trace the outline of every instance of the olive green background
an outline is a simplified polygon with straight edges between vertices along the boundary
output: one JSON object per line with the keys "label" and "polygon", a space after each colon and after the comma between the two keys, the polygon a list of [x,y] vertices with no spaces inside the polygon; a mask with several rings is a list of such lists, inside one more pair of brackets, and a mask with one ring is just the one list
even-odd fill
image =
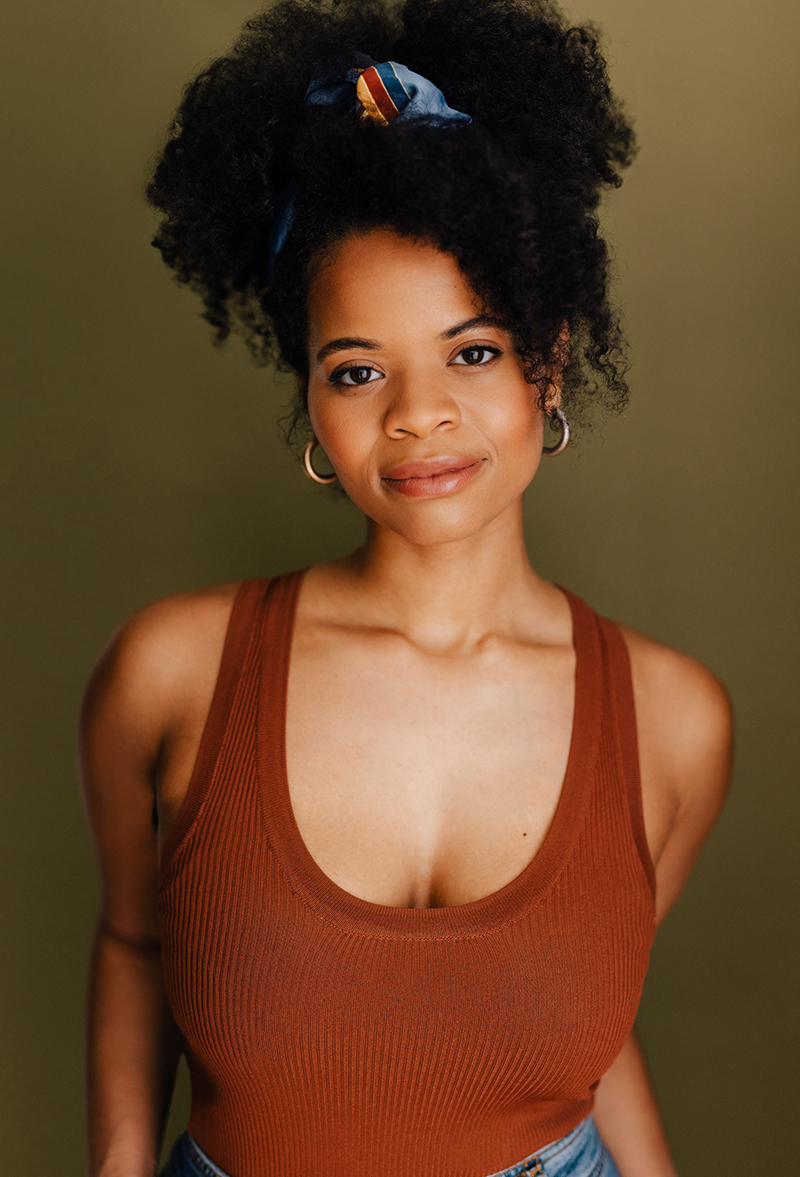
{"label": "olive green background", "polygon": [[[619,289],[632,345],[632,408],[579,448],[543,466],[527,496],[528,535],[534,565],[605,611],[705,660],[730,688],[738,714],[738,754],[733,793],[688,888],[658,939],[639,1021],[682,1177],[793,1171],[800,1146],[798,1051],[797,442],[798,74],[800,9],[790,0],[582,0],[570,15],[603,25],[616,84],[636,118],[642,154],[603,218],[618,255]],[[81,1044],[86,960],[97,896],[95,868],[75,780],[73,728],[83,681],[111,631],[136,606],[174,590],[318,562],[357,543],[363,528],[356,510],[308,483],[278,438],[274,420],[289,390],[249,362],[239,341],[214,350],[192,294],[174,285],[149,242],[153,223],[141,196],[142,174],[159,143],[184,80],[227,44],[252,6],[242,0],[28,1],[6,14],[0,75],[4,126],[2,514],[3,518],[2,903],[0,1155],[3,1170],[24,1177],[79,1174],[83,1166]],[[185,1085],[180,1088],[169,1131],[177,1131],[185,1111]]]}

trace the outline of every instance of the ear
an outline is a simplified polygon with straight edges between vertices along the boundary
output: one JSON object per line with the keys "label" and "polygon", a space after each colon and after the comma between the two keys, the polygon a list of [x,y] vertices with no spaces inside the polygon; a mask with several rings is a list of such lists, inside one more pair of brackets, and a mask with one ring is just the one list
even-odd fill
{"label": "ear", "polygon": [[546,408],[549,414],[560,405],[563,387],[564,375],[569,359],[569,348],[571,333],[568,323],[564,320],[553,348],[551,355],[551,360],[548,366],[548,375],[550,382],[550,386],[546,403]]}

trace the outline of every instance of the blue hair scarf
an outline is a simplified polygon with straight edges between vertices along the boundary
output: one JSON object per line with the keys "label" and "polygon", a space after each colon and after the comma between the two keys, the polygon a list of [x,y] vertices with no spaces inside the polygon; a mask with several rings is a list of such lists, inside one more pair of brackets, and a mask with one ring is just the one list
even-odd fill
{"label": "blue hair scarf", "polygon": [[[387,127],[400,122],[422,124],[435,127],[455,127],[472,122],[470,116],[449,107],[441,91],[429,80],[396,62],[377,63],[360,53],[357,57],[359,66],[348,70],[342,78],[314,78],[306,90],[305,101],[308,106],[333,106],[352,113],[360,120]],[[275,260],[286,240],[295,216],[295,186],[291,181],[276,199],[268,239],[268,275],[271,284]]]}

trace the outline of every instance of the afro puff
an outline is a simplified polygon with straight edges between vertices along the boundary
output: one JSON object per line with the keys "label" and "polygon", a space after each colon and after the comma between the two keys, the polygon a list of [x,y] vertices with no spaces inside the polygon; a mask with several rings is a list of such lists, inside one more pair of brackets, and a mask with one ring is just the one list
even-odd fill
{"label": "afro puff", "polygon": [[[187,86],[146,193],[162,219],[154,243],[177,277],[203,296],[204,316],[221,342],[237,324],[258,362],[273,360],[300,377],[291,433],[307,433],[305,394],[308,292],[318,260],[351,233],[384,227],[452,254],[483,305],[511,332],[528,380],[539,387],[543,407],[549,390],[548,364],[554,361],[564,321],[571,331],[561,402],[573,421],[586,420],[592,404],[619,411],[627,401],[625,347],[619,316],[608,300],[609,252],[599,230],[597,210],[603,188],[618,187],[635,150],[633,131],[609,85],[607,67],[593,26],[570,27],[552,0],[409,0],[393,7],[373,0],[282,0],[249,19],[230,52],[216,60]],[[309,81],[352,68],[358,54],[400,62],[437,85],[449,105],[473,120],[455,131],[406,122],[383,128],[304,101]],[[267,245],[276,207],[290,182],[295,212],[291,229],[270,276]]]}

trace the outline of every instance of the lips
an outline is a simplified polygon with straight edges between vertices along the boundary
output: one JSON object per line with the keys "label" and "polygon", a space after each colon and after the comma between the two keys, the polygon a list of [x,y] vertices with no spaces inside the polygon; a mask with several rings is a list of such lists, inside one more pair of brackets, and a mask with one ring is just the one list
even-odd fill
{"label": "lips", "polygon": [[483,466],[483,460],[473,455],[441,455],[434,458],[404,462],[386,472],[381,478],[391,489],[409,497],[431,497],[453,493],[461,489],[477,475]]}

